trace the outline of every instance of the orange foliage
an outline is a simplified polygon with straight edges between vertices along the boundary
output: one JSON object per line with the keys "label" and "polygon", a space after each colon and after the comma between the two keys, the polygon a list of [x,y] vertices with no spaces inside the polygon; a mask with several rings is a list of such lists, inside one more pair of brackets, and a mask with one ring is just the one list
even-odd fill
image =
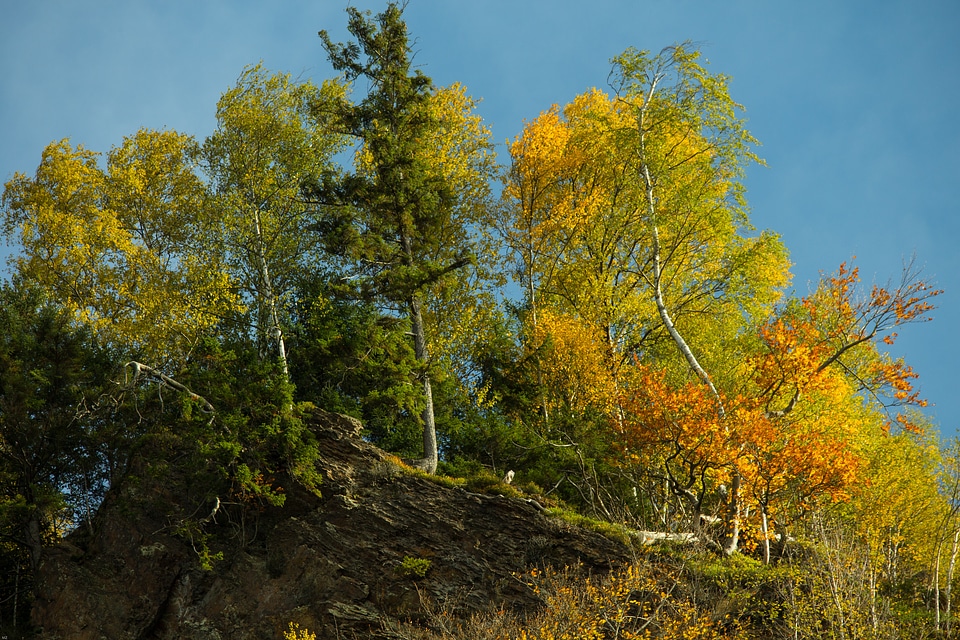
{"label": "orange foliage", "polygon": [[630,418],[621,427],[623,452],[634,462],[638,461],[635,452],[649,445],[675,447],[689,463],[701,467],[718,468],[733,462],[736,448],[731,439],[731,416],[721,420],[715,399],[706,387],[696,380],[677,387],[670,385],[663,370],[638,364],[639,374],[636,378],[636,386],[622,403]]}
{"label": "orange foliage", "polygon": [[[816,292],[800,300],[800,310],[791,311],[766,323],[759,331],[765,351],[750,359],[760,396],[764,397],[767,411],[790,412],[802,395],[817,392],[827,370],[834,367],[843,370],[867,399],[883,411],[906,406],[927,406],[912,385],[918,374],[901,360],[895,360],[878,349],[880,344],[893,345],[897,337],[894,327],[910,323],[927,321],[933,306],[931,300],[942,293],[918,277],[919,273],[910,264],[905,267],[899,288],[892,289],[875,285],[868,296],[856,297],[860,280],[858,268],[842,264],[837,273],[823,280]],[[888,427],[895,422],[910,430],[919,429],[901,414],[895,414]]]}
{"label": "orange foliage", "polygon": [[[715,400],[705,386],[694,380],[675,388],[667,382],[663,371],[643,366],[640,386],[624,404],[630,417],[621,431],[624,458],[639,463],[636,452],[649,446],[662,447],[671,454],[667,458],[680,465],[690,476],[712,471],[717,482],[727,482],[734,469],[740,476],[746,494],[768,506],[775,500],[786,499],[802,503],[825,495],[835,500],[846,498],[850,488],[857,480],[861,461],[855,440],[850,437],[855,420],[841,403],[790,417],[771,415],[758,399],[740,395],[721,397],[726,410],[721,419]],[[838,386],[830,392],[850,402],[845,381],[839,376],[821,375],[830,380],[820,384],[825,390],[832,384]]]}
{"label": "orange foliage", "polygon": [[[877,416],[895,407],[926,405],[912,385],[917,375],[908,365],[877,350],[880,344],[891,344],[896,337],[893,327],[926,319],[932,307],[931,299],[940,294],[909,271],[897,289],[874,286],[868,296],[857,298],[858,270],[842,264],[837,274],[824,280],[819,289],[757,328],[759,350],[739,356],[743,363],[735,391],[719,394],[726,413],[717,411],[717,401],[697,379],[672,385],[663,369],[637,363],[639,384],[622,402],[628,418],[621,427],[623,459],[639,463],[638,451],[660,449],[665,460],[688,478],[704,478],[709,472],[719,484],[735,472],[739,476],[744,496],[756,500],[767,514],[783,503],[801,507],[821,498],[848,499],[864,468],[863,436],[878,425]],[[886,423],[907,430],[919,430],[905,415],[898,413]]]}

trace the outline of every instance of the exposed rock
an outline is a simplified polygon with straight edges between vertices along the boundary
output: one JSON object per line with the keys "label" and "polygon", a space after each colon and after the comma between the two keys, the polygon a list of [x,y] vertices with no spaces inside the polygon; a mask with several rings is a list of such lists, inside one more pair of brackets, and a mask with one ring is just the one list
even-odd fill
{"label": "exposed rock", "polygon": [[[117,496],[104,503],[95,536],[51,550],[41,568],[33,617],[44,638],[109,639],[280,639],[291,621],[311,630],[319,637],[392,637],[383,629],[385,620],[419,620],[428,602],[461,613],[501,606],[529,608],[539,603],[519,576],[535,566],[583,564],[590,571],[605,571],[630,559],[629,549],[596,533],[545,516],[541,509],[526,501],[453,489],[400,470],[382,451],[359,439],[360,424],[344,416],[318,411],[311,420],[324,452],[322,498],[289,483],[286,505],[262,512],[247,540],[236,539],[236,531],[220,516],[205,524],[204,531],[233,545],[221,547],[226,557],[210,571],[200,569],[194,549],[142,504]],[[423,577],[400,569],[405,558],[430,560]]]}

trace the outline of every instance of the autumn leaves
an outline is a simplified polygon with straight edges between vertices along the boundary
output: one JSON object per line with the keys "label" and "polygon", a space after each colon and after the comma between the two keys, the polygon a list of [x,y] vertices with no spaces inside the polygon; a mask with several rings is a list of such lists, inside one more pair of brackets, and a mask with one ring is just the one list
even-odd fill
{"label": "autumn leaves", "polygon": [[802,300],[783,297],[790,277],[785,248],[772,232],[755,233],[749,225],[740,180],[748,163],[759,161],[722,76],[710,76],[693,50],[675,46],[654,57],[631,49],[614,61],[614,96],[593,90],[539,115],[509,146],[512,161],[498,225],[509,260],[525,293],[526,349],[537,358],[545,420],[557,409],[573,413],[602,410],[616,443],[617,465],[637,476],[658,476],[696,514],[707,505],[726,503],[727,551],[735,550],[740,514],[757,513],[786,522],[803,507],[823,498],[843,500],[857,483],[867,441],[878,438],[895,423],[904,429],[918,429],[901,409],[924,404],[912,385],[914,371],[883,350],[896,339],[896,327],[925,319],[937,294],[909,264],[898,286],[861,291],[858,269],[844,264]]}
{"label": "autumn leaves", "polygon": [[[430,380],[452,380],[459,415],[481,416],[505,425],[504,448],[514,447],[529,432],[608,468],[617,481],[647,490],[640,500],[655,504],[664,525],[670,517],[696,523],[705,509],[724,513],[730,551],[742,517],[784,523],[818,500],[845,500],[860,480],[867,454],[888,431],[919,431],[910,408],[923,406],[915,372],[886,351],[900,326],[925,320],[938,293],[907,264],[900,282],[864,290],[854,265],[843,265],[802,299],[786,294],[790,279],[787,251],[776,234],[751,228],[741,180],[749,164],[761,161],[728,90],[728,79],[708,72],[694,49],[677,45],[655,55],[630,49],[614,60],[610,94],[593,88],[528,123],[508,145],[508,167],[496,166],[488,131],[462,85],[436,89],[427,77],[410,71],[405,27],[397,10],[371,21],[358,12],[350,15],[361,49],[324,42],[344,77],[318,86],[250,67],[217,106],[218,130],[202,144],[176,132],[139,131],[107,154],[102,168],[98,155],[65,142],[49,146],[34,178],[17,174],[4,191],[5,232],[18,235],[23,248],[17,267],[22,275],[43,285],[79,318],[157,365],[184,360],[202,337],[216,330],[251,337],[261,355],[279,358],[286,376],[286,338],[296,323],[297,283],[330,275],[331,289],[348,290],[343,303],[372,305],[415,339],[415,376],[426,404],[434,391]],[[483,363],[483,350],[499,363],[529,368],[508,385]],[[360,101],[350,101],[347,78],[367,77],[370,91]],[[424,457],[435,467],[440,444],[425,436]],[[566,468],[542,471],[551,484],[569,477]],[[503,305],[510,276],[520,299]],[[503,186],[498,203],[489,191],[499,171]],[[581,452],[586,430],[596,448]],[[350,167],[339,165],[352,145]]]}

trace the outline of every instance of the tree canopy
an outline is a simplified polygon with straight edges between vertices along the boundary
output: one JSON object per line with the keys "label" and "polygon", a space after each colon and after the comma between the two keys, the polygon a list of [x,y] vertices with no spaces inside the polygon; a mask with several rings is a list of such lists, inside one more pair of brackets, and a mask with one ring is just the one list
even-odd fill
{"label": "tree canopy", "polygon": [[[89,519],[106,492],[130,474],[167,470],[167,458],[189,461],[178,521],[207,566],[205,520],[187,514],[229,494],[238,513],[284,501],[275,475],[288,472],[310,491],[320,490],[315,441],[302,419],[310,404],[361,418],[367,438],[434,474],[506,473],[539,499],[573,505],[586,514],[639,528],[691,532],[716,551],[753,554],[767,564],[783,559],[787,542],[805,535],[829,558],[840,531],[853,537],[869,579],[894,589],[909,571],[929,589],[949,595],[958,544],[956,445],[940,442],[926,419],[914,369],[888,351],[906,325],[929,321],[939,289],[910,261],[889,285],[865,287],[854,260],[835,267],[806,296],[792,292],[788,249],[776,232],[752,227],[743,180],[749,167],[762,163],[725,75],[712,73],[694,46],[679,43],[656,54],[631,48],[613,58],[607,89],[587,88],[565,105],[549,105],[505,145],[507,161],[499,165],[477,102],[460,83],[440,88],[416,67],[402,7],[392,3],[378,15],[347,8],[348,44],[319,33],[337,77],[316,84],[250,65],[216,105],[216,128],[203,142],[176,131],[139,130],[102,155],[62,139],[48,145],[33,176],[18,173],[6,184],[2,201],[3,231],[19,245],[0,295],[0,546],[20,566],[36,568],[47,544]],[[949,570],[939,566],[949,546]]]}

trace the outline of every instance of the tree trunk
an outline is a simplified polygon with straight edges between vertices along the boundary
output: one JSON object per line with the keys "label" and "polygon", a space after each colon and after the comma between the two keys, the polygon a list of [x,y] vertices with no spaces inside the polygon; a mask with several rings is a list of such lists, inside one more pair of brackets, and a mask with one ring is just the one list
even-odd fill
{"label": "tree trunk", "polygon": [[936,553],[933,579],[934,601],[935,606],[934,619],[934,628],[939,632],[941,624],[940,601],[939,580],[940,568],[940,564],[942,544],[937,544],[937,553]]}
{"label": "tree trunk", "polygon": [[[530,316],[532,325],[535,331],[538,324],[536,289],[534,282],[533,266],[534,254],[532,246],[528,244],[527,251],[527,275],[528,296],[530,307]],[[547,402],[547,394],[543,382],[542,363],[538,353],[536,360],[536,364],[537,386],[540,394],[541,406],[541,414],[545,428],[549,423],[549,410]]]}
{"label": "tree trunk", "polygon": [[951,618],[952,612],[952,581],[956,565],[957,554],[960,549],[960,527],[954,531],[954,536],[951,551],[951,555],[949,564],[945,589],[946,602],[945,619],[947,637],[949,638],[952,630],[952,622]]}
{"label": "tree trunk", "polygon": [[788,530],[785,522],[781,519],[774,519],[774,532],[779,536],[776,553],[777,560],[785,557],[789,540]]}
{"label": "tree trunk", "polygon": [[30,554],[31,569],[33,574],[36,574],[42,558],[43,542],[41,532],[41,524],[39,514],[35,512],[26,523],[24,526],[24,532],[27,544]]}
{"label": "tree trunk", "polygon": [[726,532],[722,547],[724,556],[729,556],[738,551],[741,506],[740,501],[741,477],[739,473],[735,471],[732,476],[729,501],[726,520]]}
{"label": "tree trunk", "polygon": [[846,618],[842,599],[844,595],[840,584],[842,565],[839,557],[842,547],[840,540],[832,540],[828,537],[821,515],[817,515],[816,520],[825,552],[823,555],[825,559],[831,599],[836,611],[838,632],[841,640],[846,640]]}
{"label": "tree trunk", "polygon": [[13,604],[12,628],[17,628],[18,620],[19,597],[20,593],[20,579],[22,567],[22,564],[18,557],[17,562],[15,578],[15,584]]}
{"label": "tree trunk", "polygon": [[423,458],[420,462],[420,466],[430,474],[435,474],[438,463],[438,450],[431,382],[428,368],[429,360],[420,301],[413,295],[409,301],[415,357],[421,368],[420,374],[425,396],[425,405],[422,416],[423,422]]}
{"label": "tree trunk", "polygon": [[771,547],[768,522],[767,505],[764,503],[761,507],[762,530],[763,538],[763,546],[764,564],[770,565],[771,561]]}
{"label": "tree trunk", "polygon": [[710,376],[703,368],[682,336],[676,328],[665,302],[662,291],[662,260],[658,226],[656,220],[656,212],[654,186],[648,167],[644,162],[641,171],[646,189],[648,217],[650,221],[653,244],[653,292],[655,302],[660,318],[672,339],[691,368],[710,391],[716,402],[719,416],[722,420],[725,414],[721,398]]}
{"label": "tree trunk", "polygon": [[264,290],[263,294],[267,302],[271,325],[270,330],[276,343],[283,374],[285,381],[289,382],[289,372],[284,339],[277,306],[277,297],[274,291],[266,257],[266,249],[263,235],[259,208],[256,207],[254,217],[258,254]]}

